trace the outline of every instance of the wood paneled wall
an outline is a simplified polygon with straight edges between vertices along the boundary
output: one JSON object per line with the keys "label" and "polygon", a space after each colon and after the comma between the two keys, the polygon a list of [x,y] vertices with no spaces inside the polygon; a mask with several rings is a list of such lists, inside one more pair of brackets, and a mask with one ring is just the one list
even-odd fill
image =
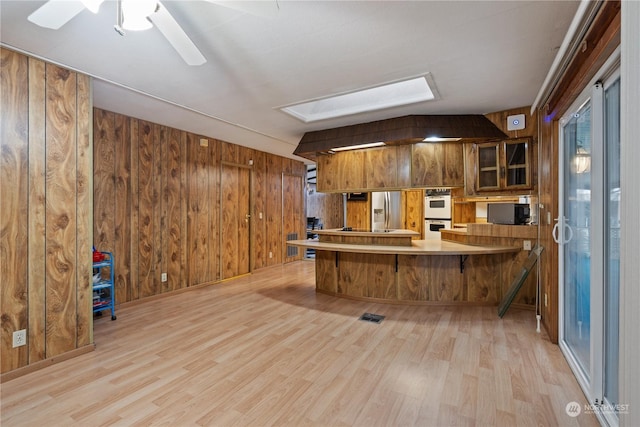
{"label": "wood paneled wall", "polygon": [[[0,350],[1,372],[5,373],[88,345],[92,343],[91,239],[91,190],[92,164],[90,132],[91,116],[90,81],[88,77],[6,49],[0,49],[0,106],[1,114],[0,163],[0,231],[1,335]],[[13,331],[27,330],[27,345],[12,348]]]}
{"label": "wood paneled wall", "polygon": [[541,309],[542,321],[552,342],[558,342],[558,303],[559,299],[558,290],[558,247],[552,236],[552,231],[554,224],[554,219],[558,217],[558,143],[558,129],[557,122],[540,120],[540,178],[539,187],[540,191],[538,220],[539,224],[539,242],[545,249],[541,254],[539,261],[539,266],[541,290]]}
{"label": "wood paneled wall", "polygon": [[371,227],[371,196],[370,194],[366,201],[357,201],[347,200],[347,220],[346,222],[347,226],[356,229],[367,229]]}
{"label": "wood paneled wall", "polygon": [[[247,270],[239,265],[248,262],[252,270],[285,262],[285,234],[294,231],[302,237],[305,229],[302,182],[306,171],[303,163],[180,130],[102,110],[94,109],[94,148],[95,162],[94,185],[94,245],[100,250],[113,251],[115,256],[116,290],[117,304],[196,285],[216,282]],[[237,219],[241,199],[251,206],[250,239],[243,237]],[[250,188],[238,187],[239,170],[249,173]],[[294,188],[283,186],[284,176],[293,176],[301,183]],[[160,280],[165,271],[168,277],[166,283]],[[290,209],[282,210],[285,199]]]}
{"label": "wood paneled wall", "polygon": [[320,218],[320,221],[324,228],[330,229],[343,227],[344,223],[343,216],[343,195],[340,193],[317,193],[315,184],[309,184],[309,190],[306,197],[306,216]]}

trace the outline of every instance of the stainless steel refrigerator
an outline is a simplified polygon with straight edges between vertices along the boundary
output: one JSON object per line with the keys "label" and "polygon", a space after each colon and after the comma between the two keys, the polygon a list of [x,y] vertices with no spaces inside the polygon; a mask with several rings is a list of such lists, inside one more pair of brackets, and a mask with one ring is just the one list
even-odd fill
{"label": "stainless steel refrigerator", "polygon": [[401,191],[390,191],[386,192],[371,192],[371,205],[372,209],[371,216],[371,229],[374,231],[380,230],[399,229],[403,228],[401,201]]}

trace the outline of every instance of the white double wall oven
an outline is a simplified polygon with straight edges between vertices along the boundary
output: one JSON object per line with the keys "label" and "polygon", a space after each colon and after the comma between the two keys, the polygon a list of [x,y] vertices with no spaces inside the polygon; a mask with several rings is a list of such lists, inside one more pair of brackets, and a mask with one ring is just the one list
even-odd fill
{"label": "white double wall oven", "polygon": [[433,239],[440,239],[440,229],[452,229],[451,214],[451,194],[449,189],[427,189],[425,195],[424,215],[425,219],[424,237],[426,240]]}

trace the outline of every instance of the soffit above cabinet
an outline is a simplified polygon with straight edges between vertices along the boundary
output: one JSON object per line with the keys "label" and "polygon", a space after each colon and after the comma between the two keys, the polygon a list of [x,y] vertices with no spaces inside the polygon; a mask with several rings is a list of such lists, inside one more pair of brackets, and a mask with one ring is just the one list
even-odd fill
{"label": "soffit above cabinet", "polygon": [[317,153],[325,153],[334,148],[347,147],[381,141],[389,145],[409,144],[423,141],[426,137],[453,138],[461,138],[460,142],[506,138],[508,136],[483,115],[411,115],[401,117],[305,133],[293,154],[315,161]]}

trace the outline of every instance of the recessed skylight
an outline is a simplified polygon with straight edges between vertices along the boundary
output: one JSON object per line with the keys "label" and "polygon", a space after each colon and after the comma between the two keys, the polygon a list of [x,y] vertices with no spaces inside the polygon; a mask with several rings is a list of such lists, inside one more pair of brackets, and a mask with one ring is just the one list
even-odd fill
{"label": "recessed skylight", "polygon": [[305,122],[311,122],[377,110],[433,100],[438,96],[429,73],[426,75],[362,90],[292,105],[280,108],[281,110]]}

